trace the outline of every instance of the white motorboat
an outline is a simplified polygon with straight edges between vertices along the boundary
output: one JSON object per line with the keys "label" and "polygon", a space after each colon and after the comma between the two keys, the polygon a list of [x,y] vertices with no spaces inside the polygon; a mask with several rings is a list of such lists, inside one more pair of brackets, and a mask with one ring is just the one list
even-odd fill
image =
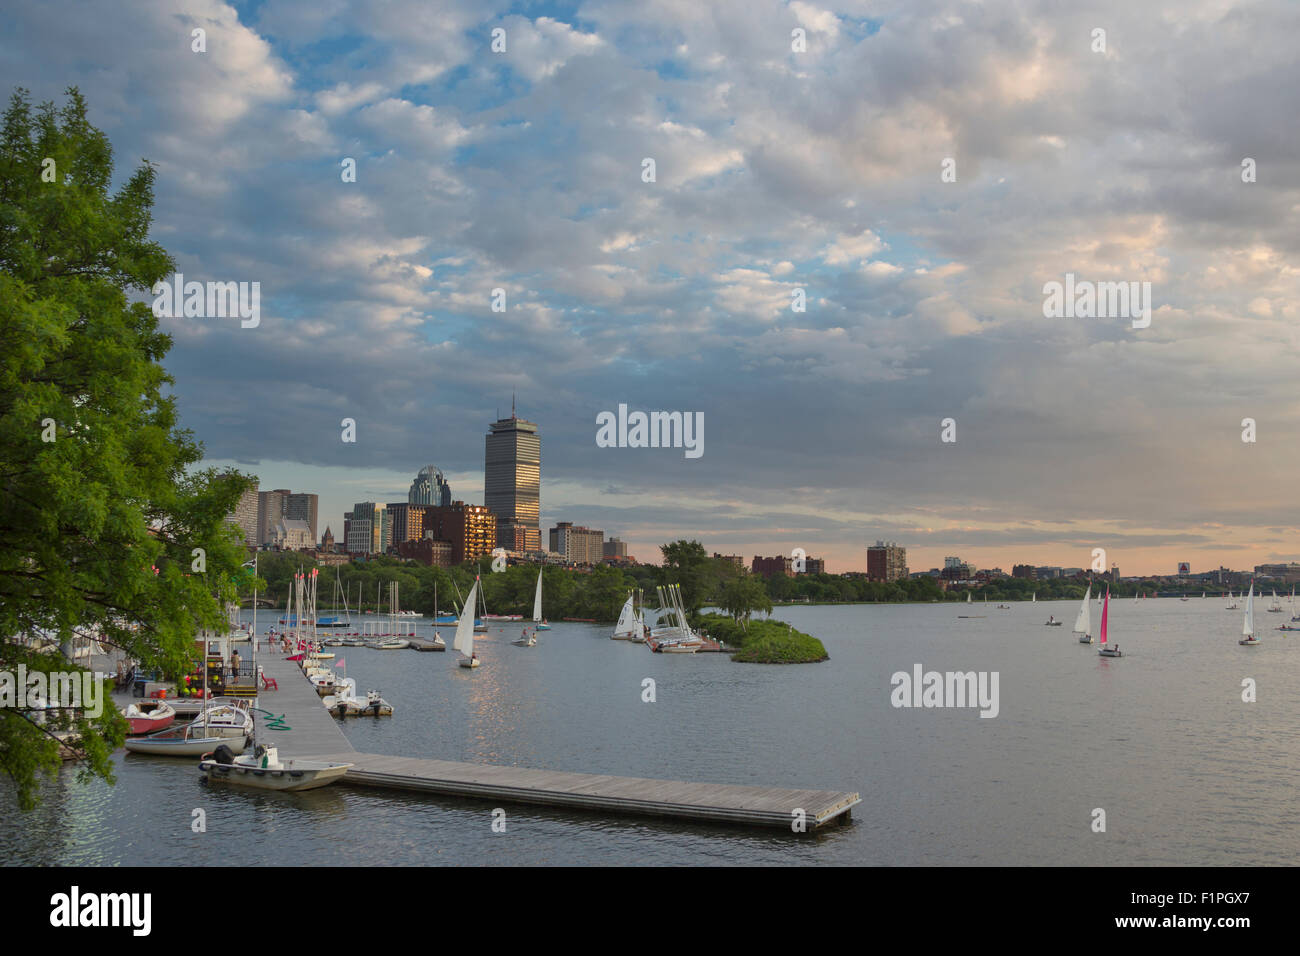
{"label": "white motorboat", "polygon": [[302,791],[320,788],[343,776],[354,764],[295,759],[281,761],[276,747],[259,745],[252,755],[235,755],[221,748],[210,754],[205,754],[198,767],[207,781],[219,781],[266,790],[289,791]]}
{"label": "white motorboat", "polygon": [[324,698],[322,703],[330,713],[337,717],[380,716],[392,716],[393,707],[375,691],[368,691],[364,698],[357,696],[355,680],[351,678],[345,678],[336,689],[336,693]]}
{"label": "white motorboat", "polygon": [[377,650],[393,650],[409,648],[411,643],[408,639],[400,638],[386,638],[378,641],[371,646]]}
{"label": "white motorboat", "polygon": [[206,728],[205,736],[213,737],[232,738],[249,736],[253,733],[254,723],[248,700],[233,698],[214,698],[204,704],[199,714],[188,726],[202,730]]}
{"label": "white motorboat", "polygon": [[205,733],[203,727],[191,725],[166,730],[144,737],[132,738],[125,741],[125,748],[132,753],[166,756],[197,757],[214,750],[218,746],[227,745],[233,753],[240,754],[245,748],[247,741],[245,736],[231,737]]}

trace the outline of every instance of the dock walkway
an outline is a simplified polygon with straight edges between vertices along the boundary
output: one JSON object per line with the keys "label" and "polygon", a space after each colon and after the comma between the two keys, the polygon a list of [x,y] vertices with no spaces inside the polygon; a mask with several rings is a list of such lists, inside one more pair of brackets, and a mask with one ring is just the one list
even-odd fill
{"label": "dock walkway", "polygon": [[307,680],[296,662],[286,660],[282,651],[264,652],[259,648],[258,662],[266,677],[272,678],[278,686],[278,690],[262,690],[259,696],[259,707],[283,718],[283,723],[292,729],[285,731],[266,727],[265,715],[257,713],[257,741],[272,743],[294,756],[310,752],[351,752],[353,748],[332,716],[326,711],[316,690]]}
{"label": "dock walkway", "polygon": [[352,786],[409,790],[450,796],[623,814],[664,817],[705,824],[738,824],[791,830],[797,811],[802,811],[808,833],[834,821],[849,821],[852,807],[861,802],[857,792],[833,791],[671,781],[479,764],[356,752],[294,662],[284,660],[281,653],[258,656],[267,676],[276,680],[280,689],[261,693],[260,707],[284,718],[291,731],[265,730],[260,722],[258,740],[274,742],[292,757],[354,764],[339,782]]}

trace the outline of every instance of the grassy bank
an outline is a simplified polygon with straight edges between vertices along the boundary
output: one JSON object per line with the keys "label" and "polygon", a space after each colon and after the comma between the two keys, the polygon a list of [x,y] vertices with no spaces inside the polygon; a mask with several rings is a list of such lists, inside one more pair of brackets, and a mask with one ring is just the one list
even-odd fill
{"label": "grassy bank", "polygon": [[746,630],[724,615],[711,614],[703,616],[702,623],[709,636],[739,650],[733,653],[732,661],[753,663],[808,663],[828,660],[829,656],[821,641],[805,633],[795,630],[787,623],[774,620],[750,621]]}

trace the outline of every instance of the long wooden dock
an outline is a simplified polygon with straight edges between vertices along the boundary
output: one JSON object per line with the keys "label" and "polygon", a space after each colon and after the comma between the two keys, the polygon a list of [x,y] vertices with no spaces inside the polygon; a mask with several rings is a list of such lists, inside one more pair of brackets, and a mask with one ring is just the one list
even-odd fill
{"label": "long wooden dock", "polygon": [[400,789],[487,800],[683,819],[698,823],[726,823],[792,829],[799,814],[809,832],[838,819],[848,821],[852,807],[861,801],[858,793],[669,781],[487,765],[348,752],[311,755],[310,759],[354,763],[341,782],[355,786]]}
{"label": "long wooden dock", "polygon": [[[279,731],[259,725],[259,740],[269,740],[294,757],[353,763],[340,783],[361,787],[398,789],[489,801],[676,819],[703,824],[734,824],[784,829],[789,832],[810,832],[834,822],[848,822],[852,808],[861,802],[859,793],[672,781],[510,767],[356,752],[295,664],[275,653],[258,658],[268,676],[276,679],[280,690],[262,692],[261,707],[283,717],[291,731]],[[803,821],[803,831],[793,826],[798,819]]]}

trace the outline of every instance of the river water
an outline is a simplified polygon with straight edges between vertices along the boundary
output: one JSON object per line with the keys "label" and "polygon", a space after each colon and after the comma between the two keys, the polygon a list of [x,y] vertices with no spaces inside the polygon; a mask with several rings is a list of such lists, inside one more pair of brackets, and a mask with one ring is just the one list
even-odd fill
{"label": "river water", "polygon": [[[45,789],[39,810],[20,816],[7,785],[0,782],[0,859],[9,864],[642,864],[961,864],[1247,865],[1295,863],[1300,842],[1294,786],[1300,775],[1300,635],[1271,630],[1291,616],[1257,611],[1261,646],[1240,647],[1241,613],[1225,611],[1222,599],[1115,601],[1109,629],[1126,656],[1109,661],[1071,637],[1076,603],[1014,604],[1009,611],[972,605],[811,606],[779,609],[776,616],[823,640],[831,661],[799,666],[738,665],[722,654],[655,655],[642,646],[608,640],[609,627],[558,622],[531,650],[509,645],[522,625],[498,626],[475,643],[484,665],[472,672],[455,666],[455,654],[335,648],[361,689],[376,688],[396,707],[393,718],[348,721],[344,730],[358,751],[645,777],[859,791],[863,797],[850,825],[806,836],[506,806],[506,832],[492,831],[492,806],[483,802],[339,787],[301,794],[265,794],[203,783],[193,761],[119,754],[116,785],[77,782],[71,768]],[[923,670],[998,672],[998,715],[990,720],[971,708],[894,708],[891,674]],[[1246,678],[1256,682],[1257,702],[1241,700]],[[642,701],[644,678],[655,680],[655,702]],[[205,813],[206,832],[192,832],[195,809]],[[1042,626],[1049,613],[1067,620],[1064,628]],[[1105,832],[1093,832],[1097,809],[1105,812]]]}

